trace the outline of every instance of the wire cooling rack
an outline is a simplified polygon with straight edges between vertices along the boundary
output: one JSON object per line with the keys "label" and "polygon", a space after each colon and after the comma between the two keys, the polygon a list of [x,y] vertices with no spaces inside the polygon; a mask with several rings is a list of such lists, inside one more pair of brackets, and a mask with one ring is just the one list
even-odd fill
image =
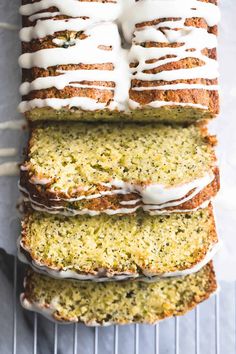
{"label": "wire cooling rack", "polygon": [[[28,312],[22,309],[19,302],[19,295],[22,290],[23,272],[22,266],[16,258],[8,256],[11,264],[7,266],[13,274],[11,279],[12,283],[12,298],[8,299],[8,313],[7,318],[0,315],[0,354],[7,354],[78,354],[173,354],[231,354],[236,352],[236,283],[222,283],[220,292],[183,317],[174,318],[163,321],[154,326],[144,325],[120,326],[114,326],[103,328],[88,328],[81,324],[63,325],[52,323],[40,315]],[[6,341],[2,342],[1,333],[5,326],[8,330]]]}
{"label": "wire cooling rack", "polygon": [[[87,328],[82,325],[56,325],[38,315],[22,310],[19,301],[19,295],[22,289],[23,275],[23,268],[16,258],[3,254],[0,249],[0,354],[75,354],[157,354],[231,354],[236,353],[236,283],[221,283],[221,292],[202,304],[195,310],[180,318],[166,320],[155,326],[138,325],[134,326],[114,326],[106,328]],[[236,25],[235,18],[236,0],[222,0],[221,5],[223,26],[220,31],[220,58],[222,78],[221,82],[223,99],[222,112],[224,123],[219,123],[222,127],[222,136],[226,127],[229,131],[234,131],[234,98],[229,93],[234,89],[233,70],[235,66],[235,37]],[[17,63],[17,58],[20,52],[20,44],[16,34],[12,32],[0,31],[1,56],[1,75],[0,86],[3,82],[0,99],[1,117],[8,119],[16,117],[16,108],[19,101],[18,88],[20,81],[20,75]],[[0,0],[0,21],[8,22],[20,26],[21,19],[17,13],[22,0]],[[232,149],[232,140],[228,139],[220,143],[229,156]],[[7,228],[2,224],[9,214],[5,214],[0,225],[1,236],[6,236]],[[1,190],[0,201],[1,206],[4,198]]]}

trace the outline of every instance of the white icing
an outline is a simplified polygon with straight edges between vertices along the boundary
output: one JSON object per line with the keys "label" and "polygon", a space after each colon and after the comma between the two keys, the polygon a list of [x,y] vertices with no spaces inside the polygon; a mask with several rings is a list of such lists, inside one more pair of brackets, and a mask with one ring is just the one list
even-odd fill
{"label": "white icing", "polygon": [[[135,67],[130,69],[132,73],[132,79],[147,81],[153,81],[157,80],[169,82],[179,80],[202,79],[217,79],[219,75],[217,61],[208,57],[202,53],[203,48],[212,49],[217,47],[217,39],[215,35],[208,33],[206,29],[185,26],[183,19],[177,22],[173,21],[167,24],[163,22],[155,27],[150,27],[134,32],[135,37],[129,55],[130,62],[139,63]],[[131,90],[140,91],[144,90],[146,91],[155,90],[201,89],[210,90],[217,90],[218,86],[214,85],[180,83],[178,84],[175,83],[167,85],[162,85],[155,87],[135,87]],[[194,58],[202,61],[205,65],[183,69],[162,70],[154,74],[146,73],[146,71],[156,68],[160,66],[180,61],[186,58]],[[146,105],[154,108],[158,108],[167,105],[191,106],[196,108],[207,109],[208,106],[197,105],[192,103],[154,101]],[[167,46],[155,48],[156,47],[146,48],[140,44],[147,41],[152,41],[170,44],[174,42],[182,44],[180,47],[173,48]],[[137,103],[130,99],[129,104],[133,109],[138,107]],[[169,26],[169,29],[158,30],[162,26]],[[150,59],[158,59],[153,63],[148,62]],[[183,30],[176,30],[179,26]],[[170,58],[164,58],[167,56],[173,56]],[[194,51],[188,51],[194,48]]]}
{"label": "white icing", "polygon": [[[47,206],[32,199],[24,188],[20,187],[20,190],[28,197],[24,197],[24,202],[30,202],[33,209],[37,211],[44,212],[55,215],[58,214],[66,216],[73,216],[82,215],[97,216],[103,213],[111,216],[119,214],[130,214],[134,213],[139,209],[144,208],[143,204],[138,204],[132,208],[105,209],[101,211],[97,210],[92,210],[83,208],[79,210],[77,209],[73,209],[73,205],[70,207],[52,206],[54,207]],[[193,209],[189,210],[185,209],[176,209],[172,210],[166,209],[159,209],[153,210],[145,208],[145,211],[154,216],[157,215],[168,215],[172,213],[182,213],[193,212],[207,207],[211,201],[211,199],[204,202],[197,207]],[[125,205],[131,205],[131,201]],[[133,201],[136,203],[140,201]],[[122,201],[120,204],[122,205]]]}
{"label": "white icing", "polygon": [[[29,16],[29,20],[32,22],[36,21],[37,20],[49,18],[52,18],[60,15],[60,12],[44,12],[40,13],[37,13],[34,15]],[[21,13],[21,8],[20,11]]]}
{"label": "white icing", "polygon": [[19,175],[19,162],[8,162],[0,164],[0,177],[3,176],[15,176]]}
{"label": "white icing", "polygon": [[84,31],[93,25],[94,21],[87,19],[86,20],[75,18],[71,18],[66,20],[53,20],[49,19],[42,21],[37,21],[36,25],[31,27],[25,27],[21,29],[20,33],[20,37],[21,41],[25,42],[29,42],[33,39],[43,38],[47,36],[54,36],[55,32],[68,31],[76,31],[74,32]]}
{"label": "white icing", "polygon": [[[124,189],[111,189],[113,190],[100,191],[100,192],[96,194],[86,195],[88,196],[84,195],[78,197],[70,198],[66,198],[60,197],[60,201],[61,200],[71,202],[76,202],[82,200],[89,200],[99,198],[104,196],[108,196],[120,194],[126,195],[128,190]],[[50,183],[52,179],[44,178],[38,178],[34,176],[35,177],[31,177],[30,182],[31,184],[40,185],[45,185]],[[122,204],[123,203],[127,205],[135,204],[135,203],[140,201],[140,198],[135,201],[134,200],[120,203]],[[28,194],[28,190],[23,187],[19,183],[18,187],[23,193]],[[21,171],[26,171],[28,170],[27,166],[23,165],[20,166]],[[50,201],[58,201],[59,199],[57,198],[50,198]],[[107,187],[107,183],[101,183],[102,186]],[[89,189],[89,187],[85,188],[84,186],[83,191],[85,191]],[[66,190],[62,192],[66,193],[64,194],[68,194]]]}
{"label": "white icing", "polygon": [[211,199],[202,203],[202,204],[195,208],[190,210],[184,209],[175,209],[171,211],[172,210],[165,209],[161,210],[161,209],[154,210],[150,210],[148,211],[150,215],[154,216],[157,215],[167,215],[171,213],[186,213],[191,211],[192,212],[198,211],[200,209],[204,209],[210,204],[211,200]]}
{"label": "white icing", "polygon": [[[131,214],[135,212],[140,209],[144,207],[141,205],[137,205],[136,207],[132,208],[105,209],[101,211],[98,210],[82,209],[81,210],[73,209],[73,205],[71,208],[61,207],[49,207],[32,200],[31,198],[24,198],[24,202],[30,202],[33,209],[41,212],[45,212],[56,215],[58,214],[66,216],[75,216],[82,215],[97,216],[103,213],[111,216],[119,214]],[[188,209],[177,209],[171,210],[165,209],[149,210],[145,208],[145,211],[154,216],[157,215],[168,215],[172,213],[182,213],[193,212],[198,210],[203,209],[209,205],[210,200],[203,203],[196,208],[187,210]]]}
{"label": "white icing", "polygon": [[[209,107],[200,104],[188,103],[179,102],[167,101],[153,101],[146,105],[146,107],[159,108],[165,106],[173,106],[188,107],[192,107],[202,109],[206,109]],[[141,107],[141,105],[135,101],[134,101],[130,99],[129,101],[129,105],[131,109],[136,109],[140,107]]]}
{"label": "white icing", "polygon": [[26,121],[24,119],[20,119],[18,120],[14,120],[2,122],[0,122],[0,130],[8,130],[6,129],[13,130],[17,130],[24,129],[22,128],[26,125]]}
{"label": "white icing", "polygon": [[[86,85],[78,84],[77,81],[93,81],[91,80],[98,81],[103,81],[104,77],[104,73],[99,70],[92,70],[64,71],[58,70],[57,72],[61,74],[60,76],[52,76],[45,80],[42,78],[38,78],[31,82],[26,82],[22,84],[20,88],[20,92],[22,95],[26,95],[34,90],[46,89],[51,87],[55,87],[59,90],[64,89],[66,86],[75,87],[98,88],[101,89],[101,86],[90,85]],[[108,71],[107,76],[107,81],[114,81],[114,71]],[[104,87],[103,89],[110,89],[108,86],[108,88]],[[110,88],[113,90],[115,88]]]}
{"label": "white icing", "polygon": [[[172,85],[154,86],[150,87],[140,86],[132,88],[133,91],[140,91],[159,90],[176,90],[195,89],[206,89],[210,91],[216,91],[220,88],[219,87],[218,85],[207,85],[207,87],[203,84],[196,84],[180,83],[178,84]],[[176,104],[180,104],[182,103],[178,103]],[[170,103],[173,104],[173,103],[174,102]]]}
{"label": "white icing", "polygon": [[[203,177],[181,185],[172,187],[167,187],[161,184],[151,184],[144,186],[132,183],[117,180],[113,180],[111,183],[107,183],[106,186],[110,188],[114,187],[126,191],[127,194],[134,193],[139,194],[141,198],[143,203],[149,207],[153,206],[154,209],[158,209],[158,205],[160,208],[167,207],[176,206],[190,200],[208,185],[213,181],[215,177],[213,173],[205,173],[207,174]],[[187,197],[185,196],[190,193]]]}
{"label": "white icing", "polygon": [[[52,302],[49,306],[49,307],[44,305],[46,304],[39,302],[33,301],[29,301],[26,297],[24,293],[23,292],[20,296],[20,300],[22,307],[29,311],[35,312],[43,316],[49,320],[55,323],[62,324],[69,324],[76,323],[78,322],[78,318],[73,318],[71,317],[69,321],[56,320],[54,316],[53,315],[57,310],[57,309],[56,305]],[[102,326],[104,327],[108,326],[113,325],[113,322],[109,322],[109,321],[106,322],[101,325],[101,324],[95,321],[91,321],[84,324],[89,327],[98,327]]]}
{"label": "white icing", "polygon": [[[42,67],[46,69],[51,66],[67,64],[76,64],[80,63],[87,64],[97,64],[112,63],[114,66],[114,70],[71,70],[65,71],[60,70],[56,71],[61,75],[56,76],[42,77],[36,79],[30,83],[26,82],[21,85],[20,91],[22,95],[26,95],[32,91],[46,89],[53,87],[61,90],[67,87],[82,87],[80,81],[92,81],[111,82],[115,83],[113,100],[108,108],[115,109],[124,110],[128,95],[129,85],[129,72],[128,63],[126,59],[126,52],[121,47],[120,38],[116,24],[110,23],[103,23],[90,28],[85,33],[88,37],[85,39],[75,39],[72,46],[69,46],[66,50],[63,48],[44,49],[33,53],[25,53],[19,59],[19,63],[22,68]],[[100,110],[106,108],[106,103],[101,103],[94,99],[86,97],[71,97],[73,98],[61,99],[52,98],[48,99],[36,99],[22,102],[19,107],[20,112],[24,112],[37,107],[39,108],[47,106],[57,109],[67,106],[72,107],[79,107],[84,110]],[[97,87],[101,90],[108,90],[110,89],[98,84],[94,86],[85,86],[89,88]],[[104,50],[101,46],[111,47],[111,50]],[[119,79],[123,76],[123,80]]]}
{"label": "white icing", "polygon": [[[66,48],[61,48],[43,49],[36,52],[22,54],[19,59],[19,63],[22,68],[29,69],[36,66],[37,67],[46,69],[51,66],[67,64],[76,64],[80,63],[87,64],[112,63],[115,59],[117,52],[110,50],[99,49],[98,46],[111,46],[118,51],[120,47],[120,39],[117,27],[115,24],[109,23],[105,23],[93,27],[86,31],[87,38],[82,40],[77,38],[75,41],[76,45]],[[106,35],[108,31],[109,35]]]}
{"label": "white icing", "polygon": [[112,215],[123,214],[131,214],[138,210],[138,209],[142,207],[141,205],[137,206],[134,208],[126,208],[110,209],[106,209],[101,211],[97,210],[83,209],[79,210],[73,209],[73,207],[69,208],[57,207],[48,207],[36,202],[29,198],[25,198],[26,202],[30,201],[32,208],[38,211],[46,212],[52,214],[58,214],[66,216],[73,216],[82,215],[97,216],[101,214],[102,213],[112,216]]}
{"label": "white icing", "polygon": [[135,205],[139,203],[140,201],[140,199],[135,199],[137,200],[133,200],[121,201],[120,204],[123,205],[127,205],[125,206],[130,205]]}
{"label": "white icing", "polygon": [[[94,19],[98,21],[111,21],[116,20],[119,16],[122,10],[120,0],[112,3],[90,2],[85,1],[81,2],[77,0],[68,0],[64,1],[58,0],[41,0],[31,4],[22,5],[20,8],[20,14],[23,16],[30,16],[34,15],[34,20],[42,18],[42,14],[35,14],[40,11],[49,9],[51,7],[56,7],[58,10],[57,15],[64,15],[70,17],[89,17]],[[54,16],[54,14],[50,14],[50,16]],[[46,14],[49,16],[49,13]]]}
{"label": "white icing", "polygon": [[[176,207],[192,199],[202,191],[207,186],[213,181],[215,177],[213,173],[209,173],[203,177],[182,185],[171,187],[166,187],[160,184],[151,184],[146,186],[115,180],[110,183],[102,184],[110,190],[87,196],[82,196],[75,198],[65,198],[49,199],[52,201],[58,201],[63,200],[71,204],[71,206],[66,208],[59,206],[48,207],[36,200],[33,195],[30,195],[29,191],[20,185],[19,186],[20,190],[27,196],[27,198],[31,203],[33,208],[37,210],[45,210],[54,214],[75,215],[82,215],[86,214],[93,215],[99,215],[101,211],[95,211],[86,209],[79,210],[73,209],[73,203],[82,200],[89,200],[99,198],[108,195],[115,195],[119,194],[128,195],[133,193],[141,197],[138,199],[126,201],[122,201],[121,207],[115,210],[111,209],[103,210],[102,212],[109,215],[120,214],[133,213],[139,208],[143,208],[144,211],[157,215],[165,213],[167,208]],[[41,185],[45,185],[51,181],[47,179],[42,179],[38,180],[34,178],[30,183]],[[176,209],[171,212],[179,212]],[[135,207],[129,207],[133,205]]]}
{"label": "white icing", "polygon": [[17,149],[13,148],[1,148],[0,151],[0,157],[8,157],[15,156],[17,153]]}
{"label": "white icing", "polygon": [[0,22],[0,28],[12,31],[18,31],[19,29],[19,27],[15,25],[8,23],[4,22]]}
{"label": "white icing", "polygon": [[[125,13],[123,16],[122,23],[123,31],[127,40],[131,41],[133,33],[135,29],[135,25],[139,23],[151,21],[155,20],[157,18],[161,19],[166,18],[179,18],[183,19],[195,17],[204,18],[209,26],[213,26],[218,24],[220,19],[220,15],[219,8],[213,4],[199,1],[197,0],[170,0],[166,1],[160,0],[146,0],[144,1],[135,2],[133,6],[132,13]],[[165,2],[165,5],[162,3]]]}
{"label": "white icing", "polygon": [[89,110],[91,111],[104,109],[105,108],[105,104],[103,103],[99,103],[95,100],[87,97],[72,97],[74,98],[62,99],[55,98],[39,99],[35,99],[28,101],[24,101],[20,103],[19,108],[19,112],[24,113],[32,109],[37,108],[50,107],[56,110],[58,110],[64,107],[68,107],[71,108],[75,107],[79,107],[83,110]]}
{"label": "white icing", "polygon": [[[56,110],[66,107],[78,107],[83,110],[102,110],[106,108],[111,110],[128,111],[142,106],[128,98],[131,80],[135,79],[148,81],[161,80],[168,82],[177,80],[204,79],[218,79],[218,65],[216,60],[209,58],[201,52],[205,48],[211,49],[217,46],[216,36],[210,33],[206,29],[186,26],[185,19],[191,17],[202,17],[210,27],[219,23],[219,8],[213,4],[194,0],[168,0],[163,7],[163,0],[149,0],[136,2],[132,0],[120,0],[115,3],[82,2],[75,0],[69,0],[65,2],[58,0],[42,0],[32,4],[23,5],[20,11],[23,16],[30,16],[30,21],[36,21],[35,26],[23,28],[20,33],[21,40],[27,42],[33,39],[39,39],[49,35],[54,36],[53,41],[58,47],[40,50],[34,53],[26,53],[21,56],[19,62],[22,68],[30,69],[34,66],[46,69],[51,66],[84,63],[94,64],[111,62],[114,66],[114,70],[78,70],[61,72],[59,76],[41,77],[36,79],[31,83],[23,83],[21,87],[21,94],[26,95],[35,90],[40,90],[55,87],[60,91],[67,86],[87,89],[91,88],[105,90],[104,86],[83,84],[79,81],[110,81],[115,83],[114,93],[114,97],[108,106],[87,97],[74,97],[66,99],[36,99],[22,102],[19,107],[21,113],[37,108],[50,107]],[[218,85],[207,85],[201,82],[197,84],[180,83],[150,87],[132,87],[134,91],[195,89],[200,90],[218,90]],[[162,65],[179,61],[186,58],[194,58],[202,61],[203,65],[191,68],[175,70],[164,70],[155,74],[147,74],[145,71]],[[63,48],[64,40],[56,37],[56,33],[65,30],[78,32],[83,30],[89,37],[85,40],[73,39],[68,48]],[[204,110],[208,109],[208,104],[196,104],[189,102],[176,102],[154,101],[149,103],[147,107],[158,108],[169,105],[188,106]],[[115,24],[108,21],[115,21],[122,26],[126,40],[132,42],[130,50],[121,49],[120,38]],[[144,27],[140,29],[135,28],[136,23],[171,17],[175,17],[175,21],[165,21],[154,26]],[[164,43],[180,43],[181,47],[175,48],[166,46],[157,48],[144,48],[140,44],[149,41]],[[112,51],[100,50],[97,45],[112,45]],[[59,10],[55,13],[51,13],[46,10],[51,6],[55,6]],[[54,17],[60,15],[68,16],[67,20],[60,20]],[[129,62],[139,63],[136,68],[129,68]],[[151,59],[159,59],[154,64],[147,61]],[[171,58],[160,59],[169,55],[175,56]],[[81,19],[83,15],[87,19]]]}
{"label": "white icing", "polygon": [[[62,323],[64,324],[69,323],[65,321],[56,321],[54,317],[53,318],[53,314],[56,310],[56,306],[53,303],[48,306],[50,307],[45,307],[45,304],[38,302],[31,302],[26,298],[24,293],[23,292],[20,296],[20,300],[22,307],[29,311],[37,312],[49,320],[54,322],[57,323]],[[73,321],[70,322],[71,324]],[[76,321],[74,321],[74,322],[78,322]]]}
{"label": "white icing", "polygon": [[[3,176],[14,176],[19,174],[19,162],[12,161],[14,162],[7,162],[0,164],[0,177]],[[12,157],[17,155],[17,149],[15,148],[1,148],[0,151],[0,157]]]}
{"label": "white icing", "polygon": [[[172,81],[182,79],[195,79],[200,78],[211,79],[215,79],[219,76],[218,69],[218,64],[216,60],[212,59],[201,53],[201,51],[205,48],[211,49],[216,47],[216,36],[208,33],[205,29],[198,28],[194,28],[185,36],[180,38],[181,43],[183,40],[184,44],[179,47],[174,48],[167,47],[149,48],[145,48],[140,45],[133,44],[129,54],[130,61],[140,63],[137,67],[131,69],[134,79],[150,81],[159,80]],[[186,58],[195,58],[203,61],[205,65],[194,67],[190,69],[165,70],[154,74],[144,73],[145,70],[149,70],[160,66],[179,61]],[[176,56],[173,58],[166,58],[153,63],[147,63],[148,60],[157,58],[161,58],[167,55]],[[193,48],[194,44],[195,52],[188,52],[189,49]],[[205,38],[202,38],[204,33],[206,33]],[[166,42],[168,42],[168,38],[166,38]]]}
{"label": "white icing", "polygon": [[145,282],[156,281],[163,278],[172,277],[176,277],[189,275],[199,271],[203,267],[214,257],[221,247],[221,242],[219,242],[212,247],[207,253],[206,255],[200,262],[189,269],[161,274],[157,274],[145,271],[141,274],[137,272],[137,273],[122,272],[117,274],[108,272],[104,269],[100,269],[96,274],[86,273],[79,273],[74,270],[70,269],[70,267],[66,267],[62,270],[53,269],[37,261],[33,260],[29,261],[25,255],[22,250],[23,250],[31,257],[29,253],[22,243],[20,237],[18,240],[18,259],[24,263],[28,264],[37,272],[42,274],[46,274],[56,279],[73,279],[83,281],[107,282],[110,281],[120,281],[130,279],[134,279]]}

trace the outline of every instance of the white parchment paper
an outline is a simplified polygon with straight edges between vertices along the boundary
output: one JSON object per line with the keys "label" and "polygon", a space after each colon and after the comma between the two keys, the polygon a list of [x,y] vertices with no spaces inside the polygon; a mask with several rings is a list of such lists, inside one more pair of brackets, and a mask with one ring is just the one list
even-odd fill
{"label": "white parchment paper", "polygon": [[[236,86],[235,82],[236,74],[236,23],[235,19],[236,9],[236,0],[221,0],[222,24],[220,28],[219,45],[219,57],[221,76],[221,83],[222,107],[220,117],[210,124],[210,130],[218,135],[219,145],[217,152],[220,160],[222,189],[215,201],[215,208],[219,233],[224,245],[216,258],[216,267],[219,280],[236,280],[236,234],[235,230],[236,220],[236,115]],[[17,61],[20,53],[20,44],[17,31],[0,28],[0,122],[22,118],[17,113],[17,106],[20,100],[18,89],[20,82],[20,72]],[[10,254],[16,254],[16,241],[20,231],[20,224],[16,206],[19,195],[17,187],[18,177],[0,177],[0,248],[4,248]],[[22,149],[25,142],[25,132],[18,130],[0,130],[0,148],[7,147],[16,147],[19,154],[9,160],[20,161]],[[20,18],[18,14],[19,1],[0,0],[0,21],[20,26]],[[0,158],[0,163],[7,162],[10,158]]]}
{"label": "white parchment paper", "polygon": [[[17,31],[0,28],[0,123],[6,121],[23,118],[17,114],[17,107],[20,97],[18,93],[18,89],[21,78],[21,74],[18,67],[18,58],[20,51],[20,45]],[[19,196],[17,186],[18,177],[0,177],[0,247],[4,248],[9,254],[15,254],[16,250],[15,240],[19,234],[19,219],[17,215],[16,204]],[[19,130],[0,130],[0,148],[8,148],[12,147],[16,148],[18,152],[16,156],[6,158],[0,157],[0,164],[4,163],[8,161],[20,161],[24,142],[24,132]],[[0,3],[0,22],[13,24],[19,27],[21,21],[18,12],[20,1],[14,1],[2,0]]]}

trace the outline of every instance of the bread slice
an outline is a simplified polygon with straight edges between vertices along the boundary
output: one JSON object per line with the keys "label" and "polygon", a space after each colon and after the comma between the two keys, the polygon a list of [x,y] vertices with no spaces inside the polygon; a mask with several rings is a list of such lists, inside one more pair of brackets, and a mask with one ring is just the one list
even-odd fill
{"label": "bread slice", "polygon": [[106,281],[111,279],[120,280],[139,277],[163,277],[185,275],[197,271],[211,260],[219,247],[215,226],[212,206],[189,214],[173,214],[169,216],[150,216],[140,212],[136,215],[116,216],[101,215],[96,217],[82,216],[78,218],[49,215],[45,213],[33,212],[27,215],[22,223],[23,228],[20,243],[20,258],[32,265],[35,270],[46,273],[57,278],[72,278],[82,280]]}
{"label": "bread slice", "polygon": [[[88,1],[76,0],[66,1],[54,0],[53,5],[48,8],[48,3],[41,0],[36,4],[29,0],[24,0],[20,11],[23,17],[23,28],[20,33],[23,53],[19,61],[23,74],[23,83],[21,87],[22,101],[18,109],[31,121],[43,120],[116,121],[128,121],[191,122],[214,117],[219,113],[218,72],[216,52],[217,40],[217,27],[219,20],[219,11],[216,0],[201,0],[181,1],[181,4],[169,1],[165,6],[159,1],[138,1],[92,0]],[[122,33],[122,47],[119,33]]]}
{"label": "bread slice", "polygon": [[96,125],[72,123],[58,124],[53,123],[38,125],[32,129],[27,158],[21,168],[20,187],[24,194],[35,209],[68,215],[87,214],[95,215],[101,212],[109,214],[118,214],[132,213],[140,208],[153,214],[161,214],[165,213],[191,211],[203,206],[216,194],[219,188],[219,172],[216,166],[216,159],[214,150],[215,138],[208,135],[207,131],[203,126],[174,127],[155,124],[143,125],[122,124],[102,125]]}
{"label": "bread slice", "polygon": [[89,326],[105,326],[115,324],[120,324],[143,323],[152,324],[169,317],[182,315],[192,309],[201,302],[205,300],[217,290],[217,284],[213,268],[211,262],[197,273],[183,277],[163,279],[156,282],[148,283],[135,281],[123,282],[96,283],[92,282],[81,282],[69,280],[56,280],[46,276],[29,271],[25,281],[25,288],[24,292],[21,296],[21,303],[25,309],[38,312],[52,320],[66,323],[81,322]]}

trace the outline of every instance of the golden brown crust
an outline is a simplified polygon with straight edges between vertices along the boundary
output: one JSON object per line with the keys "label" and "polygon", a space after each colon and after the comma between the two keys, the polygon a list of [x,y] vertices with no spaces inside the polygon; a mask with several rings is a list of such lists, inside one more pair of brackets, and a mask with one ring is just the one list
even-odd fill
{"label": "golden brown crust", "polygon": [[[63,193],[49,190],[44,186],[30,183],[31,176],[29,171],[21,171],[20,182],[20,186],[29,192],[27,193],[23,192],[26,197],[30,197],[32,201],[41,205],[41,207],[51,208],[52,212],[54,207],[61,207],[60,212],[63,212],[69,204],[70,209],[73,209],[73,202],[68,203],[65,199],[75,198],[81,196],[81,191],[78,187],[78,193],[71,196],[66,195]],[[102,212],[108,210],[115,210],[125,208],[122,202],[140,199],[138,194],[133,193],[125,194],[106,195],[99,198],[84,200],[80,203],[77,201],[74,209],[87,209],[93,211],[98,211]],[[215,176],[214,180],[194,197],[192,199],[177,206],[169,208],[165,208],[166,211],[172,212],[176,210],[181,211],[189,210],[190,211],[200,207],[205,202],[214,197],[220,189],[220,180],[219,169],[216,167],[213,172]],[[103,186],[99,186],[99,188],[93,190],[94,195],[107,189]],[[134,205],[127,205],[126,209],[133,209]],[[141,200],[134,206],[142,206]]]}
{"label": "golden brown crust", "polygon": [[[89,98],[94,99],[98,102],[107,104],[108,106],[113,97],[114,97],[114,93],[108,89],[107,90],[103,89],[103,90],[91,88],[92,89],[88,88],[85,89],[81,88],[67,87],[62,90],[59,90],[55,88],[53,88],[37,91],[33,91],[27,96],[26,100],[36,99],[57,98],[62,98],[62,96],[65,100],[67,98],[78,97],[85,97]],[[91,85],[96,85],[97,82],[93,81],[95,82],[91,82],[90,81]],[[84,84],[85,82],[80,80],[79,84]]]}
{"label": "golden brown crust", "polygon": [[35,67],[29,70],[27,69],[23,69],[24,78],[28,81],[30,82],[38,77],[47,77],[51,75],[56,76],[61,75],[56,71],[59,70],[71,70],[69,71],[76,70],[113,70],[114,68],[113,64],[111,63],[105,63],[103,64],[77,64],[63,65],[59,65],[56,67],[50,67],[47,69],[39,68]]}
{"label": "golden brown crust", "polygon": [[137,91],[130,89],[130,98],[134,101],[138,103],[142,106],[148,105],[152,102],[156,101],[173,102],[184,103],[188,103],[199,104],[203,106],[209,107],[211,114],[215,115],[219,113],[219,95],[217,91],[209,91],[202,89],[168,90],[155,90],[141,91]]}

